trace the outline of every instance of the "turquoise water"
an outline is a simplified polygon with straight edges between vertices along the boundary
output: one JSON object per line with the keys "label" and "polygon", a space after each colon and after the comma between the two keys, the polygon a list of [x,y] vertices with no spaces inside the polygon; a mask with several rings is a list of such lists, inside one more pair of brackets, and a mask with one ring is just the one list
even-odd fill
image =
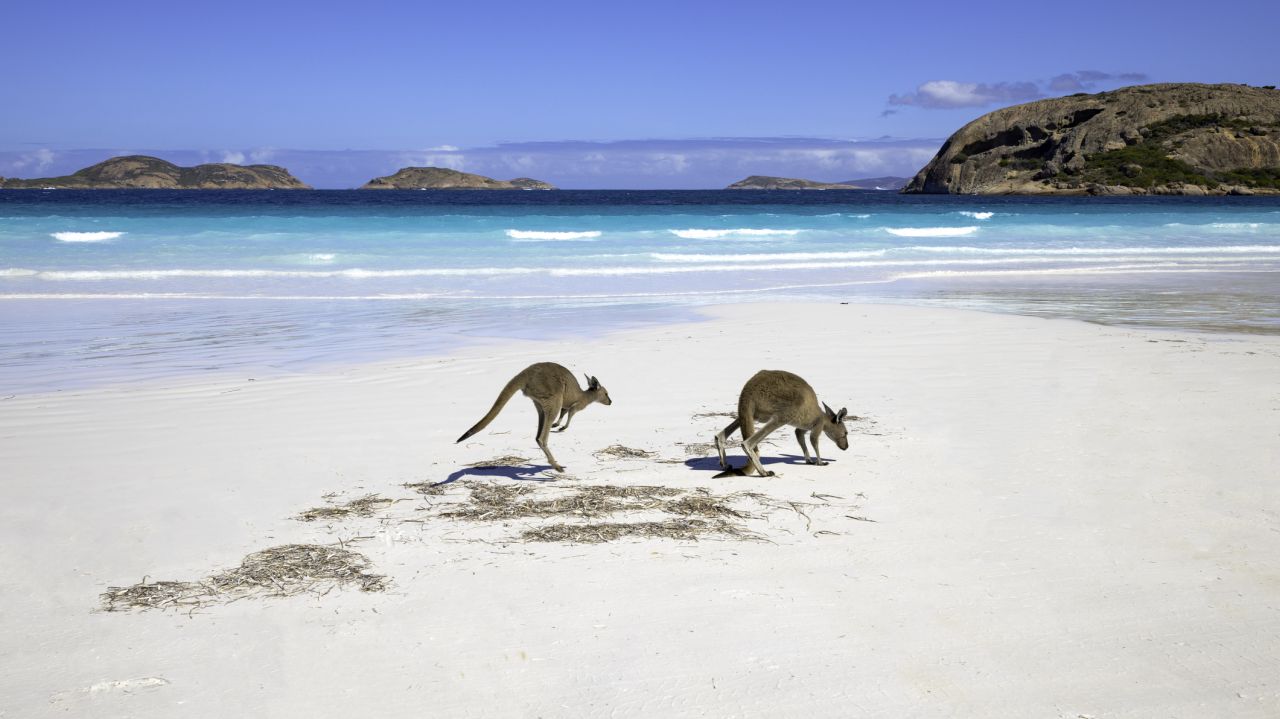
{"label": "turquoise water", "polygon": [[475,336],[593,335],[602,328],[670,321],[705,303],[797,299],[931,303],[1162,327],[1259,332],[1280,332],[1280,200],[1269,198],[1019,198],[909,197],[877,192],[655,192],[453,193],[265,192],[227,193],[7,191],[0,201],[0,393],[206,371],[288,370],[309,365],[436,351]]}

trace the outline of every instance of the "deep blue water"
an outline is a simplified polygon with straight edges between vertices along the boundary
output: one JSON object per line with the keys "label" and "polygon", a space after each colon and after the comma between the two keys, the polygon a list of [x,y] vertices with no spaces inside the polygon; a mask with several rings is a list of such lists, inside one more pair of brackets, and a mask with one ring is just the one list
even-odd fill
{"label": "deep blue water", "polygon": [[1280,198],[1067,198],[912,196],[870,191],[751,192],[733,191],[225,191],[61,191],[0,191],[0,393],[193,372],[291,368],[439,350],[473,335],[532,336],[566,326],[586,336],[607,328],[685,317],[698,305],[714,302],[802,299],[933,303],[1151,326],[1250,332],[1280,332]]}

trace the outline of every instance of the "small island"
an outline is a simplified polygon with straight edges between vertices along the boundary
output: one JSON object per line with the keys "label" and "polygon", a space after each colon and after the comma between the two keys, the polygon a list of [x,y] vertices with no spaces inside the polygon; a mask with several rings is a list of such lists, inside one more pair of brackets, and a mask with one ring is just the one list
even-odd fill
{"label": "small island", "polygon": [[730,185],[724,188],[730,190],[846,190],[863,189],[855,186],[839,183],[824,183],[803,179],[753,175]]}
{"label": "small island", "polygon": [[312,189],[282,167],[271,165],[239,165],[227,163],[211,163],[188,167],[181,167],[160,158],[141,155],[131,155],[112,158],[65,176],[33,179],[20,179],[12,178],[0,180],[0,188],[7,189],[229,189]]}
{"label": "small island", "polygon": [[449,190],[453,189],[504,190],[556,190],[555,186],[542,181],[530,178],[516,178],[508,181],[498,180],[484,176],[446,168],[430,167],[405,167],[391,175],[372,179],[359,189],[366,190]]}
{"label": "small island", "polygon": [[1081,93],[1001,109],[980,117],[953,134],[903,191],[908,193],[1122,195],[1239,195],[1280,193],[1280,92],[1274,88],[1231,84],[1172,83],[1135,86],[1094,94]]}

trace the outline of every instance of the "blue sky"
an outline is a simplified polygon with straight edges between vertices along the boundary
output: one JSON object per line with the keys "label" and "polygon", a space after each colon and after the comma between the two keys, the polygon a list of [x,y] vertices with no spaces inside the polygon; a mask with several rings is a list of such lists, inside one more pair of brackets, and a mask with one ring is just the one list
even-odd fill
{"label": "blue sky", "polygon": [[1280,2],[1237,2],[1222,11],[1199,2],[1038,4],[1034,3],[681,2],[252,2],[7,2],[3,10],[4,69],[0,83],[0,175],[27,176],[66,171],[92,153],[152,152],[176,159],[201,156],[302,162],[295,174],[320,186],[351,186],[413,155],[496,176],[529,175],[576,187],[716,186],[745,174],[782,171],[831,181],[869,174],[910,174],[945,135],[989,109],[1038,97],[1152,81],[1280,83],[1280,62],[1274,49]]}

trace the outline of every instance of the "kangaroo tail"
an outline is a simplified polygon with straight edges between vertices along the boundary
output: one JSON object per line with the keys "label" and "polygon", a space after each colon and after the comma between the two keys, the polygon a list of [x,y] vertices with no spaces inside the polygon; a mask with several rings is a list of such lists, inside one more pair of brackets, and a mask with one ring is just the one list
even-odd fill
{"label": "kangaroo tail", "polygon": [[456,442],[461,442],[482,430],[494,420],[515,393],[519,391],[524,383],[522,375],[518,375],[509,382],[500,393],[489,412],[478,422],[463,434]]}

